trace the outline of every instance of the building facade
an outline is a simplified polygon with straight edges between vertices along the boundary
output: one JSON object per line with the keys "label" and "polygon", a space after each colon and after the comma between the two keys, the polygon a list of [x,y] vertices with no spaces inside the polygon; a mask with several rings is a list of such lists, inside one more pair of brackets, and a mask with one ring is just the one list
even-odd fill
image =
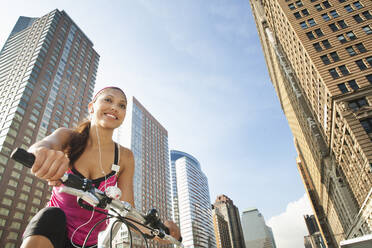
{"label": "building facade", "polygon": [[372,171],[372,113],[371,109],[372,99],[372,69],[371,14],[372,2],[367,0],[354,1],[340,0],[319,1],[313,0],[282,1],[250,0],[251,6],[271,79],[293,134],[295,146],[298,154],[297,165],[313,208],[323,239],[328,247],[337,247],[341,240],[369,234],[372,229],[372,203],[371,199]]}
{"label": "building facade", "polygon": [[86,108],[92,97],[98,66],[99,56],[93,48],[93,44],[87,37],[64,11],[55,10],[39,18],[20,17],[2,49],[0,55],[0,183],[2,189],[0,193],[0,247],[20,247],[22,234],[29,221],[38,210],[46,205],[50,195],[50,189],[45,181],[39,180],[31,174],[30,170],[9,159],[10,152],[16,147],[22,147],[26,149],[37,140],[41,139],[59,127],[63,126],[67,127],[74,126],[88,114]]}
{"label": "building facade", "polygon": [[304,242],[305,248],[324,248],[326,247],[324,243],[323,239],[319,230],[318,223],[317,225],[316,219],[314,215],[306,215],[305,214],[304,219],[309,233],[310,234],[304,237]]}
{"label": "building facade", "polygon": [[218,195],[213,206],[214,209],[219,209],[220,214],[221,213],[228,224],[229,235],[230,237],[231,243],[231,247],[234,248],[245,248],[244,236],[243,233],[241,225],[240,216],[238,208],[236,207],[231,199],[225,195]]}
{"label": "building facade", "polygon": [[177,209],[182,210],[178,212],[181,233],[183,240],[182,242],[185,248],[212,248],[216,247],[216,241],[213,228],[211,212],[211,206],[208,182],[207,178],[201,169],[200,163],[192,156],[181,151],[171,150],[171,159],[177,159],[174,162],[176,174],[178,205]]}
{"label": "building facade", "polygon": [[219,209],[217,208],[213,208],[212,210],[212,214],[213,224],[216,241],[217,248],[230,248],[232,247],[231,242],[228,222],[225,220],[224,215],[221,214]]}
{"label": "building facade", "polygon": [[271,228],[266,225],[263,215],[256,209],[255,208],[251,209],[248,209],[242,212],[242,226],[244,237],[245,243],[245,247],[254,248],[274,248],[276,247],[274,238],[272,232]]}
{"label": "building facade", "polygon": [[[168,137],[168,132],[135,97],[133,97],[129,116],[130,122],[130,139],[131,149],[134,155],[135,162],[134,183],[134,200],[136,209],[145,213],[149,210],[154,208],[158,210],[160,216],[163,221],[172,219],[171,189],[170,182],[170,169],[169,160]],[[127,247],[128,241],[127,231],[124,227],[117,236],[115,242],[118,247]],[[144,247],[144,242],[141,236],[133,234],[133,247]],[[161,245],[156,242],[149,241],[150,247],[170,247],[170,245]]]}

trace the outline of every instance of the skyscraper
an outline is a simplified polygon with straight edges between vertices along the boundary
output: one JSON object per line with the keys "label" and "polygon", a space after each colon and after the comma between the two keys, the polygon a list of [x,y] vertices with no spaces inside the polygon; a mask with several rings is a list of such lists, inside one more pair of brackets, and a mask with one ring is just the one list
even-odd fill
{"label": "skyscraper", "polygon": [[304,243],[306,248],[325,248],[325,245],[321,235],[319,231],[319,228],[314,215],[305,215],[304,218],[309,234],[309,235],[304,237]]}
{"label": "skyscraper", "polygon": [[[130,146],[135,158],[134,189],[135,208],[145,213],[145,212],[153,208],[157,209],[163,221],[172,219],[172,213],[170,179],[170,172],[168,142],[168,132],[135,97],[133,97],[128,118],[130,122]],[[145,247],[141,236],[135,235],[133,247]],[[117,243],[123,242],[126,238],[126,235],[119,234],[117,237]],[[169,245],[161,245],[155,242],[150,241],[156,247],[169,247]],[[125,237],[125,239],[121,239],[120,237]],[[121,232],[125,232],[124,228]]]}
{"label": "skyscraper", "polygon": [[0,193],[0,247],[19,247],[21,242],[21,236],[28,222],[37,211],[44,206],[48,200],[50,193],[47,183],[34,177],[27,168],[9,159],[10,151],[16,147],[28,148],[31,144],[47,135],[60,126],[75,126],[87,113],[86,107],[92,97],[99,60],[99,56],[93,48],[93,44],[64,11],[55,10],[39,18],[20,17],[17,22],[0,53],[0,151],[0,185],[2,189]]}
{"label": "skyscraper", "polygon": [[217,208],[213,208],[212,211],[212,215],[214,230],[215,235],[217,248],[230,248],[232,247],[231,242],[228,223],[220,212],[221,211]]}
{"label": "skyscraper", "polygon": [[255,208],[251,209],[248,209],[242,212],[242,227],[244,235],[245,247],[254,248],[276,248],[275,243],[271,228],[266,225],[264,218],[260,212]]}
{"label": "skyscraper", "polygon": [[231,247],[234,248],[245,248],[244,236],[243,233],[241,225],[240,216],[238,208],[236,207],[231,199],[225,195],[219,195],[213,205],[213,208],[217,208],[224,218],[228,224],[229,235],[230,237],[231,243]]}
{"label": "skyscraper", "polygon": [[198,247],[203,248],[216,247],[215,235],[213,229],[211,211],[211,206],[208,182],[207,178],[201,169],[200,163],[192,156],[181,151],[171,150],[171,154],[172,166],[174,164],[177,185],[178,209],[183,210],[178,212],[181,234],[183,238],[183,244],[185,248]]}
{"label": "skyscraper", "polygon": [[354,1],[338,0],[328,1],[304,0],[286,1],[251,0],[251,5],[271,79],[293,134],[295,146],[298,154],[297,165],[309,197],[324,240],[329,247],[337,247],[341,240],[372,233],[372,152],[372,114],[371,110],[372,96],[372,69],[371,14],[372,2],[367,0]]}

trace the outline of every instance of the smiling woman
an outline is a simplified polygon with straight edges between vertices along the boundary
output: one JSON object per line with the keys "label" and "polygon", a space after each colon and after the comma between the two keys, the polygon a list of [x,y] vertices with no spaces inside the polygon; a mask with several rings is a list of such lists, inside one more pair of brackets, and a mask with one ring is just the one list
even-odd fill
{"label": "smiling woman", "polygon": [[[47,206],[34,216],[24,232],[22,247],[81,247],[93,226],[106,217],[105,213],[100,213],[81,208],[77,202],[76,197],[59,191],[60,179],[65,172],[75,174],[83,178],[91,179],[95,187],[104,192],[109,186],[117,186],[122,192],[120,200],[127,202],[134,206],[133,186],[134,160],[132,151],[117,144],[112,139],[114,129],[119,127],[125,119],[127,100],[123,91],[115,87],[106,87],[98,92],[88,106],[90,119],[84,122],[75,129],[60,128],[50,135],[30,147],[29,151],[35,155],[35,161],[32,167],[32,171],[37,177],[47,180],[50,185],[54,186],[51,198]],[[98,234],[106,228],[107,224],[103,221],[93,231],[85,247],[96,246]],[[180,238],[179,230],[173,222],[168,221],[164,223],[169,229],[171,235],[178,239]],[[103,212],[108,210],[99,209]]]}

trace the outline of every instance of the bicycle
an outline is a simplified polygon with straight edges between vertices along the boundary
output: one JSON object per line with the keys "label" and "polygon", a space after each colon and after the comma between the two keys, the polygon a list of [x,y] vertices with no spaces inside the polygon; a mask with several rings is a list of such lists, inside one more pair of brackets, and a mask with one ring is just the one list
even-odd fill
{"label": "bicycle", "polygon": [[[131,228],[135,230],[141,234],[145,241],[146,247],[148,247],[147,239],[152,239],[156,237],[170,242],[178,247],[184,247],[180,241],[169,235],[169,230],[160,220],[157,210],[153,209],[144,214],[134,208],[127,202],[121,201],[117,199],[117,193],[113,187],[110,191],[110,186],[103,192],[94,187],[91,180],[85,178],[82,179],[76,175],[65,173],[61,180],[64,186],[60,188],[60,191],[77,197],[79,205],[84,208],[92,211],[93,210],[107,215],[107,217],[96,223],[89,232],[82,247],[84,247],[94,229],[101,223],[106,220],[117,219],[114,221],[110,221],[110,223],[104,231],[99,233],[98,240],[98,247],[101,248],[112,247],[112,240],[119,230],[121,225],[117,225],[118,222],[126,225],[128,229],[129,243],[130,247],[132,247],[132,234]],[[16,148],[11,154],[11,158],[25,166],[31,168],[35,159],[34,155],[21,148]],[[151,234],[143,233],[134,223],[147,229]],[[94,207],[109,210],[115,214],[105,212],[98,209],[94,209]]]}

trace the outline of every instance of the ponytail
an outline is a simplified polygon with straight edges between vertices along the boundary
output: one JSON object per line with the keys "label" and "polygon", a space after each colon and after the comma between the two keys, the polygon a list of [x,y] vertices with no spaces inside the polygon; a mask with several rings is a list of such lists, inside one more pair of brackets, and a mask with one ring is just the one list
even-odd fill
{"label": "ponytail", "polygon": [[67,147],[67,154],[70,161],[70,166],[74,166],[73,165],[80,156],[81,156],[85,149],[88,141],[91,124],[90,120],[85,120],[76,127],[71,137]]}

